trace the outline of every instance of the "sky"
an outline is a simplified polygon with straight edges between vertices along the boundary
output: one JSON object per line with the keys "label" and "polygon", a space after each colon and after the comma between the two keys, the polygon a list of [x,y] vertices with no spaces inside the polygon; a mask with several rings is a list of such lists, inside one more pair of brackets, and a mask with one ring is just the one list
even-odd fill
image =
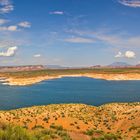
{"label": "sky", "polygon": [[133,65],[140,63],[140,0],[0,0],[0,66],[23,65],[47,65],[78,66],[107,65],[116,62],[125,62]]}

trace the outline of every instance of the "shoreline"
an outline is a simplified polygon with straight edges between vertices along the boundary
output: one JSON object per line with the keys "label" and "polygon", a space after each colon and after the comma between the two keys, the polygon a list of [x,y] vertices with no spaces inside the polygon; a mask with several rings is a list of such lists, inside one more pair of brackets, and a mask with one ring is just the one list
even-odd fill
{"label": "shoreline", "polygon": [[90,78],[99,79],[110,81],[126,81],[124,80],[128,81],[135,80],[140,80],[140,74],[136,73],[135,75],[135,73],[115,74],[103,74],[88,73],[84,74],[70,74],[62,75],[62,74],[54,76],[47,76],[49,75],[44,76],[40,76],[25,78],[15,78],[11,76],[12,77],[1,77],[0,79],[0,83],[1,81],[3,85],[16,86],[22,86],[31,85],[42,82],[43,81],[57,79],[67,77],[86,77]]}
{"label": "shoreline", "polygon": [[121,105],[119,106],[124,105],[136,105],[134,104],[139,105],[139,111],[140,109],[140,102],[138,101],[134,101],[130,102],[109,102],[98,105],[93,105],[85,103],[80,102],[82,103],[71,103],[73,102],[69,103],[54,103],[39,105],[34,105],[22,107],[10,109],[0,109],[0,113],[5,112],[18,111],[28,109],[26,110],[33,108],[38,108],[51,106],[55,106],[60,105],[58,106],[69,105],[82,105],[91,107],[96,108],[101,108],[105,106],[106,106]]}

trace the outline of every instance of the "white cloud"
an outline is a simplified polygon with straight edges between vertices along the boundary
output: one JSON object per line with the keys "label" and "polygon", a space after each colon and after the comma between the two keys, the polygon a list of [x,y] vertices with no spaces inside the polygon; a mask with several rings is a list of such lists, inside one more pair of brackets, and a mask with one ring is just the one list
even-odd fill
{"label": "white cloud", "polygon": [[[27,21],[21,22],[15,25],[12,25],[6,26],[4,24],[10,21],[5,19],[0,18],[0,31],[12,31],[10,32],[20,31],[20,27],[25,28],[30,28],[31,27],[31,23],[30,23]],[[0,14],[6,14],[14,10],[14,7],[11,1],[12,0],[0,0]]]}
{"label": "white cloud", "polygon": [[13,25],[9,26],[8,26],[7,30],[8,28],[8,31],[17,31],[17,26]]}
{"label": "white cloud", "polygon": [[125,57],[128,58],[135,58],[136,55],[135,52],[131,51],[126,51],[125,53]]}
{"label": "white cloud", "polygon": [[8,0],[0,0],[0,5],[4,5],[2,6],[6,5],[9,5],[10,3],[10,1]]}
{"label": "white cloud", "polygon": [[76,35],[86,37],[92,39],[90,40],[95,40],[97,42],[99,41],[115,47],[120,48],[133,48],[131,47],[135,48],[139,48],[140,46],[140,36],[132,36],[125,34],[121,33],[123,32],[116,33],[112,33],[109,31],[104,31],[100,29],[99,31],[91,31],[85,30],[87,31],[77,30],[72,30],[66,31],[74,35]]}
{"label": "white cloud", "polygon": [[124,51],[124,55],[122,52],[118,52],[117,56],[116,54],[115,57],[116,58],[124,58],[122,57],[127,58],[135,58],[136,56],[135,52],[133,51],[126,51],[125,53]]}
{"label": "white cloud", "polygon": [[140,0],[119,0],[119,3],[123,4],[123,5],[136,8],[136,7],[140,7]]}
{"label": "white cloud", "polygon": [[0,5],[1,9],[0,7],[0,13],[3,14],[8,13],[14,10],[14,6],[12,4],[10,0],[0,0]]}
{"label": "white cloud", "polygon": [[41,54],[35,54],[34,57],[36,58],[41,57]]}
{"label": "white cloud", "polygon": [[[17,25],[12,25],[8,26],[0,26],[0,31],[12,31],[10,32],[20,31],[20,30]],[[31,25],[23,23],[22,22],[22,26],[21,24],[19,25],[20,27],[29,28]],[[1,24],[3,21],[0,21]]]}
{"label": "white cloud", "polygon": [[18,31],[18,27],[15,25],[9,25],[11,26],[6,26],[8,27],[4,26],[0,27],[0,31],[12,31],[13,32]]}
{"label": "white cloud", "polygon": [[129,48],[134,47],[140,47],[140,36],[128,37],[127,36],[123,37],[122,35],[118,35],[110,34],[111,35],[106,34],[102,33],[104,34],[98,34],[96,35],[97,39],[98,39],[105,42],[106,43],[110,44],[111,45],[115,46],[119,47],[117,46],[124,47],[131,47]]}
{"label": "white cloud", "polygon": [[13,5],[7,5],[1,8],[0,9],[0,13],[8,13],[14,10],[14,9]]}
{"label": "white cloud", "polygon": [[8,48],[6,52],[0,52],[0,56],[4,57],[8,57],[13,56],[15,55],[16,51],[18,48],[19,47],[16,46]]}
{"label": "white cloud", "polygon": [[50,13],[50,14],[55,15],[64,15],[64,12],[62,11],[53,11],[51,12]]}
{"label": "white cloud", "polygon": [[122,52],[118,52],[118,54],[114,56],[117,58],[119,58],[123,57],[123,56]]}
{"label": "white cloud", "polygon": [[25,22],[21,22],[18,24],[20,27],[29,28],[31,27],[31,23],[27,21],[23,21]]}
{"label": "white cloud", "polygon": [[0,19],[0,25],[2,25],[8,22],[8,20],[4,19]]}
{"label": "white cloud", "polygon": [[87,38],[79,37],[74,37],[76,38],[71,38],[65,39],[66,42],[75,43],[94,43],[95,41],[95,40]]}

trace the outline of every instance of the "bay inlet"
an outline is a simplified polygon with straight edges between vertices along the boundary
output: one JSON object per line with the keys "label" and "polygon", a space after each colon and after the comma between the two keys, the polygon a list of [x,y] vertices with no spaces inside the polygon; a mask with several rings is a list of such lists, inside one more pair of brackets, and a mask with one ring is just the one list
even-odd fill
{"label": "bay inlet", "polygon": [[39,105],[57,104],[60,103],[79,103],[98,106],[106,103],[117,102],[140,102],[140,81],[113,81],[99,80],[90,78],[82,77],[67,77],[63,78],[44,81],[30,86],[11,86],[0,84],[0,110],[6,110],[32,106]]}

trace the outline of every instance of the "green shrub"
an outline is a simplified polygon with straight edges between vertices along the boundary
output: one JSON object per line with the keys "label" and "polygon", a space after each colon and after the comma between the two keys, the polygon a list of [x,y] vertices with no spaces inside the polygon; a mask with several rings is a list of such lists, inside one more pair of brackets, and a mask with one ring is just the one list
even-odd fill
{"label": "green shrub", "polygon": [[88,130],[84,133],[87,135],[92,136],[94,131],[92,130],[94,129],[89,129],[91,130]]}
{"label": "green shrub", "polygon": [[59,130],[63,130],[63,127],[61,125],[59,126],[53,124],[49,126],[51,127],[50,128]]}
{"label": "green shrub", "polygon": [[3,129],[0,129],[0,140],[37,140],[35,137],[28,132],[27,131],[27,130],[23,128],[18,126],[14,126],[8,125],[9,126],[5,126],[7,127]]}

